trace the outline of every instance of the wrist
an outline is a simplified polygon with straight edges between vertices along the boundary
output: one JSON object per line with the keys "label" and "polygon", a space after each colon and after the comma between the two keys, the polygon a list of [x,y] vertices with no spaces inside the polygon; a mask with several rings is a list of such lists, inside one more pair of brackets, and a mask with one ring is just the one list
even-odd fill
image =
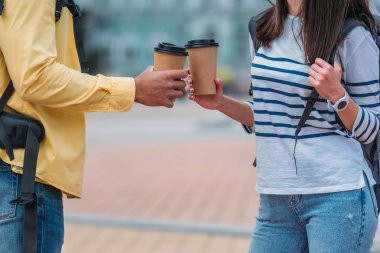
{"label": "wrist", "polygon": [[223,94],[222,97],[218,100],[220,101],[217,101],[215,108],[215,110],[220,111],[222,112],[226,101],[226,98]]}
{"label": "wrist", "polygon": [[140,80],[139,77],[135,77],[134,79],[135,87],[135,102],[138,102],[139,104],[139,98],[140,94],[139,89]]}
{"label": "wrist", "polygon": [[328,103],[329,107],[333,109],[336,112],[341,112],[347,108],[350,100],[350,97],[346,90],[342,89],[344,90],[344,95],[333,103],[329,100]]}
{"label": "wrist", "polygon": [[342,86],[337,93],[332,95],[330,98],[327,99],[334,105],[336,102],[344,97],[346,92],[344,88]]}

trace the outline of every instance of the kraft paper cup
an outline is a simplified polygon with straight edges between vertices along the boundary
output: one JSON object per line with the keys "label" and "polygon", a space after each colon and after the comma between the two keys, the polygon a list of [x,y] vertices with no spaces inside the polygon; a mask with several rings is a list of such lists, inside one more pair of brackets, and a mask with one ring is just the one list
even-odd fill
{"label": "kraft paper cup", "polygon": [[189,54],[188,58],[191,77],[193,81],[194,95],[212,95],[216,94],[216,90],[215,81],[217,70],[217,58],[218,48],[219,44],[215,42],[215,40],[212,39],[208,40],[195,40],[189,41],[187,45],[185,46]]}
{"label": "kraft paper cup", "polygon": [[183,69],[185,65],[186,60],[188,53],[187,53],[185,48],[181,47],[168,43],[159,43],[157,47],[155,47],[154,60],[154,70],[156,71],[173,70]]}

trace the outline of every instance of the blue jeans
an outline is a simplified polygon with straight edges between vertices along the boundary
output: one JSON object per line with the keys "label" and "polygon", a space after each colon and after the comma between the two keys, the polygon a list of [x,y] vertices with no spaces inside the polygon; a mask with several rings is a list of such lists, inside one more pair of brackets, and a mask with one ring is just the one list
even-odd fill
{"label": "blue jeans", "polygon": [[[23,207],[9,204],[10,201],[16,199],[21,194],[21,186],[22,176],[12,172],[10,166],[0,161],[0,253],[23,253],[23,218],[24,212]],[[35,190],[37,196],[38,202],[38,253],[60,253],[63,244],[64,230],[63,213],[62,194],[59,190],[47,185],[36,183]]]}
{"label": "blue jeans", "polygon": [[378,219],[377,206],[373,188],[368,186],[368,181],[367,186],[358,190],[324,194],[298,195],[260,195],[260,207],[250,249],[250,253],[358,253],[366,253],[370,252],[378,225]]}

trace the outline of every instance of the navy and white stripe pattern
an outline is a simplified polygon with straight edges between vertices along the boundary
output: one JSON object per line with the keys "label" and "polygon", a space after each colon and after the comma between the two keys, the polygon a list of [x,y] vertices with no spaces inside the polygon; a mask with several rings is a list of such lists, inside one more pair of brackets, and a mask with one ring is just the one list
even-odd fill
{"label": "navy and white stripe pattern", "polygon": [[284,33],[272,43],[271,47],[267,48],[262,47],[257,54],[252,51],[253,57],[252,68],[253,100],[249,102],[254,114],[254,123],[256,139],[257,159],[257,189],[260,193],[273,194],[302,194],[330,192],[357,189],[364,186],[363,170],[370,174],[368,166],[365,161],[361,150],[360,143],[369,143],[373,141],[380,129],[380,116],[379,51],[372,39],[371,35],[362,28],[356,28],[342,44],[339,50],[345,72],[342,78],[342,84],[359,107],[359,111],[352,132],[345,130],[337,121],[335,112],[328,104],[326,99],[319,98],[299,136],[296,154],[298,173],[296,171],[293,156],[293,152],[295,140],[295,131],[313,87],[308,82],[308,71],[310,67],[304,63],[304,55],[301,40],[296,41],[294,35],[299,33],[300,21],[296,18],[288,16],[285,25]]}
{"label": "navy and white stripe pattern", "polygon": [[353,134],[356,139],[362,143],[367,144],[372,142],[376,137],[380,129],[380,122],[379,118],[380,114],[380,104],[379,99],[380,95],[379,86],[379,80],[372,80],[364,82],[356,83],[346,83],[346,88],[348,92],[355,102],[360,106],[358,116],[354,126]]}
{"label": "navy and white stripe pattern", "polygon": [[[269,56],[263,53],[258,53],[255,58],[252,64],[252,78],[254,97],[252,102],[255,116],[255,130],[256,136],[280,138],[295,139],[295,131],[313,87],[307,83],[308,72],[309,66],[300,62],[287,58],[278,58]],[[334,111],[328,107],[327,100],[320,98],[313,110],[306,124],[299,137],[299,139],[323,137],[333,135],[340,135],[348,137],[348,133],[340,126],[336,120]]]}

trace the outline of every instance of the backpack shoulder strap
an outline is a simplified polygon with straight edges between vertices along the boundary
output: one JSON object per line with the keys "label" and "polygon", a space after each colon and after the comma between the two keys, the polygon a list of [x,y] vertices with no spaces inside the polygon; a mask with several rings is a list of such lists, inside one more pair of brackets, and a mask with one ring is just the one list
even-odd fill
{"label": "backpack shoulder strap", "polygon": [[2,15],[4,8],[4,0],[0,0],[0,15]]}
{"label": "backpack shoulder strap", "polygon": [[[293,155],[295,160],[295,153],[298,137],[301,131],[312,111],[314,106],[318,99],[319,95],[315,88],[313,90],[307,102],[304,110],[300,120],[297,126],[295,134],[295,142],[294,151]],[[370,30],[369,26],[364,22],[360,20],[350,18],[346,20],[343,26],[342,31],[342,37],[343,39],[347,37],[349,33],[357,27],[361,26],[368,30]],[[335,60],[336,50],[334,50],[329,60],[329,64],[333,65]],[[335,117],[339,123],[340,121],[339,117]],[[297,165],[296,163],[296,167],[297,169]]]}
{"label": "backpack shoulder strap", "polygon": [[[249,22],[248,24],[248,28],[253,44],[253,48],[255,51],[257,53],[260,47],[261,46],[259,41],[257,40],[256,33],[256,29],[257,21],[267,12],[265,11],[253,17],[252,17]],[[253,96],[253,90],[252,83],[250,84],[249,95],[252,96]]]}
{"label": "backpack shoulder strap", "polygon": [[73,17],[74,18],[79,17],[81,16],[81,12],[78,5],[73,1],[75,0],[56,0],[56,9],[55,14],[56,22],[58,22],[60,20],[63,7],[67,7],[71,13]]}
{"label": "backpack shoulder strap", "polygon": [[256,31],[257,21],[266,14],[268,10],[266,10],[262,12],[255,16],[251,17],[250,22],[249,20],[248,26],[249,32],[253,43],[253,47],[256,53],[259,50],[260,46],[261,46],[259,41],[257,39],[256,35]]}
{"label": "backpack shoulder strap", "polygon": [[367,30],[369,31],[371,30],[369,26],[363,21],[358,19],[350,18],[344,22],[344,24],[342,30],[342,39],[346,38],[349,34],[351,32],[356,28],[359,27],[363,27]]}
{"label": "backpack shoulder strap", "polygon": [[260,43],[258,41],[256,37],[256,26],[258,18],[258,16],[253,16],[250,20],[248,26],[249,32],[253,43],[253,47],[256,53],[258,51],[260,47]]}
{"label": "backpack shoulder strap", "polygon": [[[306,107],[297,127],[296,134],[296,139],[300,132],[311,112],[319,96],[315,89],[314,89],[311,96],[309,98],[307,102]],[[370,29],[366,23],[360,20],[356,19],[348,18],[345,22],[342,29],[342,37],[343,39],[347,37],[349,33],[355,29],[357,27],[363,27],[367,30],[371,30]],[[333,65],[335,58],[336,53],[335,49],[329,60],[329,63]]]}
{"label": "backpack shoulder strap", "polygon": [[55,18],[55,20],[57,23],[60,19],[61,18],[61,14],[63,6],[63,0],[56,0]]}
{"label": "backpack shoulder strap", "polygon": [[86,56],[84,44],[82,28],[80,24],[80,20],[82,16],[82,15],[81,11],[79,7],[74,1],[75,0],[64,0],[68,2],[66,6],[70,11],[73,17],[74,33],[75,40],[76,44],[77,53],[79,58],[82,73],[88,73],[89,71],[89,63]]}
{"label": "backpack shoulder strap", "polygon": [[380,16],[376,15],[374,15],[375,20],[376,24],[376,43],[379,48],[380,48]]}
{"label": "backpack shoulder strap", "polygon": [[79,59],[82,73],[88,73],[89,71],[89,64],[86,57],[85,51],[82,31],[80,23],[81,15],[81,11],[79,7],[74,1],[75,0],[56,0],[56,6],[55,19],[57,23],[60,20],[61,14],[63,7],[67,7],[71,13],[73,18],[74,34],[77,52]]}

